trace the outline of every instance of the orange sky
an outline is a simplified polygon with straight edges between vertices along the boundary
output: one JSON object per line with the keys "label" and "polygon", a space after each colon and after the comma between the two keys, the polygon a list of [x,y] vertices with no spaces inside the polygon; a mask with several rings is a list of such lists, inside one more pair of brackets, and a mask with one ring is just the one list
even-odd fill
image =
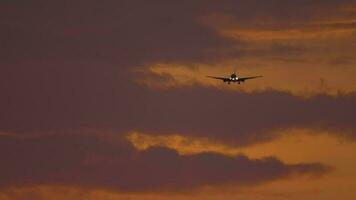
{"label": "orange sky", "polygon": [[[356,199],[356,125],[356,2],[352,0],[273,0],[269,1],[243,0],[150,1],[128,0],[98,2],[91,0],[50,2],[30,0],[26,2],[0,1],[0,24],[4,30],[0,34],[0,97],[0,200],[62,200],[66,199],[89,200],[93,199],[108,200],[213,200],[217,199],[240,200],[313,200]],[[238,76],[264,76],[241,84],[226,84],[205,76],[228,76],[235,71]]]}
{"label": "orange sky", "polygon": [[183,154],[197,153],[207,151],[214,151],[230,155],[235,155],[241,153],[245,154],[252,158],[262,158],[266,156],[276,156],[286,162],[291,163],[320,161],[332,167],[332,171],[328,174],[320,177],[313,177],[293,176],[289,178],[251,187],[241,187],[230,185],[208,188],[210,187],[203,188],[193,193],[180,194],[176,193],[123,193],[98,189],[86,189],[78,187],[48,186],[38,186],[30,187],[10,188],[3,190],[0,196],[0,200],[25,199],[101,199],[140,199],[144,200],[157,199],[211,199],[222,198],[245,199],[260,199],[267,200],[279,198],[298,199],[333,199],[337,198],[352,199],[356,197],[356,193],[354,191],[356,174],[354,169],[356,165],[355,159],[356,146],[354,142],[347,141],[347,139],[341,139],[331,136],[327,133],[313,133],[313,130],[289,130],[287,134],[283,134],[281,138],[274,141],[249,147],[238,148],[231,146],[225,146],[221,144],[216,144],[198,138],[194,139],[185,138],[179,135],[162,137],[151,137],[136,133],[129,134],[132,141],[136,144],[139,149],[148,147],[151,145],[160,145],[175,149]]}
{"label": "orange sky", "polygon": [[[279,41],[287,45],[305,45],[308,50],[312,52],[299,55],[289,55],[287,51],[286,55],[254,56],[228,60],[214,64],[204,64],[194,63],[190,64],[160,63],[149,66],[151,72],[164,75],[170,75],[174,78],[174,82],[152,83],[152,80],[145,80],[146,84],[156,87],[176,87],[180,85],[187,86],[197,83],[208,86],[215,86],[220,88],[242,90],[247,92],[271,89],[279,91],[286,91],[299,96],[307,96],[319,94],[323,94],[336,95],[341,92],[346,93],[351,93],[356,91],[356,82],[352,75],[356,73],[354,65],[346,60],[353,58],[356,51],[356,42],[353,36],[355,29],[349,29],[344,32],[337,30],[329,36],[322,38],[323,31],[320,33],[312,31],[311,33],[280,31],[267,33],[258,30],[250,32],[242,30],[241,33],[249,36],[252,39],[250,52],[269,51],[270,46]],[[252,81],[246,83],[244,87],[226,87],[218,81],[207,79],[205,75],[227,76],[234,71],[241,76],[263,75],[265,78]],[[316,34],[312,38],[308,38],[310,34]],[[240,38],[240,34],[236,32],[236,37]],[[288,38],[293,36],[294,34],[296,38]]]}
{"label": "orange sky", "polygon": [[[271,89],[279,91],[286,91],[299,96],[308,96],[323,93],[331,95],[336,95],[341,92],[348,93],[356,92],[356,83],[354,78],[355,70],[354,56],[356,52],[355,26],[356,20],[354,13],[355,5],[348,7],[340,7],[326,8],[320,7],[320,16],[316,15],[312,19],[288,21],[287,19],[260,19],[238,20],[233,17],[214,15],[204,17],[204,23],[214,28],[223,37],[229,38],[244,43],[243,49],[246,53],[236,58],[228,57],[229,51],[233,51],[234,46],[229,50],[222,50],[221,54],[227,54],[227,58],[218,62],[209,64],[199,63],[155,63],[147,67],[151,72],[164,75],[171,75],[175,81],[154,84],[154,80],[140,81],[154,87],[176,87],[180,85],[202,84],[208,86],[224,87],[219,81],[206,79],[205,75],[227,76],[234,71],[240,76],[263,75],[263,79],[248,82],[245,87],[225,87],[225,89],[231,89],[242,90],[247,92]],[[351,14],[345,14],[345,10],[352,10]],[[206,51],[214,52],[219,50],[210,49]],[[236,50],[241,48],[238,43]]]}

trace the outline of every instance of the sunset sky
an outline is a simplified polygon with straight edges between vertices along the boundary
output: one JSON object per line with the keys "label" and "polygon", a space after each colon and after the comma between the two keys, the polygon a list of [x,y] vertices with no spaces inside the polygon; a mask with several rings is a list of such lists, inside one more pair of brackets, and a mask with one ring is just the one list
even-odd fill
{"label": "sunset sky", "polygon": [[[36,0],[1,0],[0,8],[0,200],[222,200],[352,200],[356,197],[356,0],[102,0],[64,0],[58,1]],[[262,75],[262,78],[247,81],[241,85],[225,83],[205,76],[228,76],[235,71],[240,76]]]}

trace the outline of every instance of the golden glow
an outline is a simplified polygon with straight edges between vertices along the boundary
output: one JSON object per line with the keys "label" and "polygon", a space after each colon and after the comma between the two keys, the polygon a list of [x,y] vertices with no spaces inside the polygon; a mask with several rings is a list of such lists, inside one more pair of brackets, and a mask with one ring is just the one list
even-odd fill
{"label": "golden glow", "polygon": [[[269,142],[256,144],[244,147],[233,146],[222,143],[218,143],[207,138],[195,137],[188,137],[177,134],[167,135],[152,135],[135,132],[129,133],[126,137],[129,142],[133,144],[136,149],[140,150],[144,150],[154,146],[161,146],[176,150],[179,153],[183,155],[188,154],[194,154],[204,152],[215,152],[230,155],[244,154],[252,158],[261,158],[275,155],[279,158],[289,163],[312,162],[318,162],[321,160],[328,161],[329,156],[334,156],[340,158],[339,153],[344,152],[351,151],[356,148],[356,143],[352,142],[346,142],[348,138],[339,138],[332,136],[333,134],[326,132],[320,132],[319,130],[307,129],[289,129],[273,133],[280,138]],[[328,152],[321,155],[319,151],[322,146],[331,147],[329,146],[338,147],[336,152]],[[346,161],[351,158],[348,156],[356,156],[356,151],[355,154],[349,154],[343,155]],[[303,147],[302,152],[300,149],[301,144]]]}
{"label": "golden glow", "polygon": [[65,200],[69,199],[84,200],[120,200],[124,199],[137,200],[202,200],[225,199],[248,200],[271,200],[280,199],[299,200],[299,199],[310,200],[356,199],[356,193],[354,189],[356,185],[356,143],[334,137],[329,133],[317,132],[308,129],[286,130],[279,139],[265,143],[241,148],[220,144],[216,144],[205,139],[195,138],[189,138],[178,135],[164,136],[153,136],[137,133],[131,133],[126,137],[138,148],[142,150],[151,146],[159,145],[173,148],[184,154],[203,152],[207,150],[225,153],[231,155],[243,153],[252,158],[258,158],[266,156],[275,156],[283,161],[288,163],[309,162],[320,162],[332,166],[334,169],[331,173],[321,178],[299,177],[295,177],[292,179],[283,179],[255,186],[241,187],[237,187],[233,185],[228,185],[213,187],[205,187],[198,191],[191,193],[124,193],[96,188],[89,189],[71,186],[37,186],[6,188],[0,190],[0,200]]}
{"label": "golden glow", "polygon": [[223,144],[218,144],[211,141],[207,138],[201,138],[187,137],[177,134],[164,136],[160,135],[156,136],[144,134],[136,132],[133,132],[127,135],[127,139],[133,144],[136,149],[141,150],[145,150],[150,147],[157,146],[167,147],[175,150],[180,154],[184,155],[189,154],[194,154],[204,152],[216,152],[223,153],[229,155],[235,155],[238,151],[234,148],[230,147]]}
{"label": "golden glow", "polygon": [[340,38],[345,38],[353,36],[355,30],[351,29],[347,29],[325,30],[309,30],[291,29],[289,30],[275,30],[277,31],[271,30],[228,30],[221,32],[224,36],[233,38],[237,39],[241,39],[253,41],[259,40],[263,41],[268,40],[266,41],[287,40],[300,40],[298,39],[308,40],[315,39],[320,40]]}
{"label": "golden glow", "polygon": [[318,162],[328,165],[334,168],[332,172],[324,177],[319,179],[314,179],[303,177],[283,180],[279,180],[269,183],[253,187],[239,188],[232,186],[228,186],[202,189],[202,193],[209,194],[218,198],[251,199],[264,199],[269,200],[278,197],[284,197],[290,199],[321,199],[332,200],[337,198],[346,199],[352,199],[356,198],[356,193],[354,189],[356,185],[356,142],[351,142],[346,138],[338,138],[327,132],[322,132],[310,129],[299,129],[295,130],[288,130],[276,134],[281,135],[279,139],[265,143],[244,147],[237,147],[218,144],[203,138],[187,138],[179,135],[163,136],[153,136],[136,133],[129,134],[128,138],[136,148],[143,150],[151,146],[163,146],[177,150],[180,154],[189,154],[210,151],[222,153],[228,155],[244,154],[251,158],[262,158],[268,156],[274,156],[287,163]]}
{"label": "golden glow", "polygon": [[[355,4],[350,6],[333,8],[333,12],[329,15],[323,15],[307,21],[294,21],[286,23],[283,19],[275,20],[265,18],[262,25],[259,19],[249,19],[245,21],[237,21],[233,17],[216,14],[202,17],[202,23],[216,30],[221,36],[232,40],[231,45],[228,49],[215,49],[223,58],[226,52],[226,58],[216,62],[202,64],[197,62],[171,63],[155,63],[145,66],[145,70],[163,77],[169,76],[169,80],[159,80],[151,77],[138,81],[152,88],[165,89],[175,87],[190,87],[197,84],[222,89],[231,89],[246,92],[252,92],[264,90],[274,90],[288,92],[294,95],[305,97],[321,94],[335,95],[346,93],[356,92],[356,80],[354,76],[356,72],[356,26],[356,16],[351,14],[355,12]],[[220,81],[206,78],[207,75],[228,77],[234,70],[241,76],[263,75],[264,78],[246,81],[242,86],[226,85]],[[231,57],[229,53],[233,52],[237,50],[236,58]],[[214,49],[204,50],[215,55]],[[323,10],[319,13],[330,13]]]}
{"label": "golden glow", "polygon": [[[166,80],[160,80],[150,77],[139,82],[150,87],[164,89],[175,87],[190,87],[198,84],[203,86],[216,87],[222,89],[230,89],[251,92],[267,90],[274,90],[288,92],[294,95],[305,97],[321,94],[335,95],[346,93],[356,92],[356,80],[354,76],[356,72],[356,30],[354,26],[356,19],[351,17],[327,17],[304,23],[300,22],[291,28],[283,28],[275,29],[267,27],[246,27],[242,24],[237,26],[235,23],[223,24],[227,21],[231,21],[228,16],[215,22],[221,16],[206,18],[204,23],[211,26],[224,37],[237,41],[236,45],[227,50],[227,52],[237,50],[245,53],[234,58],[228,56],[219,62],[207,64],[197,63],[155,63],[145,67],[144,69],[156,75],[170,78]],[[240,86],[227,85],[218,80],[205,78],[207,75],[227,77],[236,70],[238,76],[246,76],[263,75],[263,78],[247,81]],[[276,22],[270,22],[272,26]],[[245,43],[240,44],[241,40]]]}
{"label": "golden glow", "polygon": [[[221,65],[216,66],[210,65],[201,65],[197,64],[193,70],[183,65],[171,64],[158,64],[150,67],[149,70],[153,73],[164,76],[169,75],[174,79],[168,82],[162,81],[162,82],[152,79],[144,79],[139,82],[153,88],[166,89],[174,87],[189,87],[197,84],[205,86],[213,87],[230,90],[237,90],[250,93],[251,92],[269,90],[273,89],[279,91],[288,92],[294,95],[306,97],[320,94],[337,95],[341,93],[348,93],[356,91],[356,81],[353,74],[356,74],[356,68],[351,67],[345,68],[334,67],[330,66],[326,67],[319,63],[299,63],[297,62],[288,64],[289,67],[287,71],[284,62],[277,60],[266,62],[262,59],[251,60],[249,59],[240,59],[242,60],[231,61]],[[205,77],[208,75],[227,77],[235,70],[233,66],[239,66],[236,71],[239,76],[247,76],[262,75],[264,77],[247,81],[241,85],[228,85],[219,80],[212,79]]]}

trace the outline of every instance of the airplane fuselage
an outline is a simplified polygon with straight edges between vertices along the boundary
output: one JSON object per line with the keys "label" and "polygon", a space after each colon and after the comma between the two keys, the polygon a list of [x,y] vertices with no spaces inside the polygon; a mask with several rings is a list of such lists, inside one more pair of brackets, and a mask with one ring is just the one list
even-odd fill
{"label": "airplane fuselage", "polygon": [[231,74],[231,76],[223,81],[226,82],[229,84],[231,83],[229,82],[234,82],[232,83],[238,82],[236,83],[240,84],[240,82],[244,82],[244,80],[239,80],[239,77],[234,73],[235,74]]}
{"label": "airplane fuselage", "polygon": [[239,77],[234,73],[229,76],[231,77],[221,77],[211,76],[207,76],[208,78],[212,78],[221,80],[226,83],[226,81],[229,85],[232,81],[232,83],[236,83],[236,81],[239,85],[241,82],[245,82],[245,80],[257,78],[261,77],[263,76],[257,76],[243,77]]}

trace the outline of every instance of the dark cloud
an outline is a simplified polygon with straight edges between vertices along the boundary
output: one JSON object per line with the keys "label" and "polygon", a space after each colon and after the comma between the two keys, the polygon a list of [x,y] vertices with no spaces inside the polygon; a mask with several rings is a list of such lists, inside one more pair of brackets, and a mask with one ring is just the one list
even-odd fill
{"label": "dark cloud", "polygon": [[54,185],[78,185],[82,187],[112,189],[120,191],[168,191],[191,190],[207,185],[235,184],[240,185],[252,185],[286,177],[296,173],[300,174],[319,175],[328,171],[328,167],[321,164],[298,164],[288,165],[274,158],[268,158],[252,160],[244,156],[227,157],[223,155],[214,153],[204,153],[186,156],[181,156],[175,151],[164,148],[152,148],[141,152],[137,151],[125,142],[109,142],[92,135],[79,134],[55,135],[51,134],[27,138],[14,138],[10,136],[0,136],[0,154],[3,161],[0,167],[0,187],[11,186]]}
{"label": "dark cloud", "polygon": [[[8,64],[22,62],[24,66],[39,67],[42,62],[55,62],[62,61],[73,68],[76,64],[70,62],[79,61],[87,61],[113,64],[117,67],[136,66],[145,63],[161,61],[185,62],[189,61],[202,62],[210,62],[230,56],[218,53],[236,46],[240,47],[232,56],[241,56],[241,50],[246,44],[225,38],[220,35],[213,29],[202,22],[201,17],[211,15],[228,15],[238,20],[236,27],[249,25],[254,26],[261,26],[256,23],[251,23],[250,19],[272,19],[278,21],[288,21],[283,26],[287,24],[295,26],[294,19],[303,20],[311,20],[324,9],[328,11],[337,7],[348,5],[355,2],[350,0],[340,1],[289,1],[275,0],[271,1],[245,0],[226,0],[218,2],[210,0],[186,1],[170,1],[156,0],[148,2],[122,0],[118,1],[106,0],[99,4],[94,0],[64,1],[51,3],[42,0],[38,1],[18,1],[2,3],[0,23],[4,31],[0,32],[2,61]],[[43,66],[42,70],[46,70],[47,66]],[[315,10],[319,10],[316,15]]]}
{"label": "dark cloud", "polygon": [[[219,37],[215,31],[199,23],[200,10],[198,6],[192,3],[176,1],[170,2],[160,0],[152,2],[132,1],[105,1],[98,4],[94,1],[64,1],[50,4],[44,1],[35,2],[17,7],[3,8],[4,14],[7,18],[3,18],[0,23],[8,28],[1,35],[7,39],[3,42],[2,50],[8,58],[39,61],[43,60],[84,60],[88,59],[117,64],[121,67],[133,66],[148,62],[159,60],[178,61],[213,59],[214,54],[206,55],[205,50],[209,49],[229,47],[233,41]],[[17,11],[22,15],[13,15]]]}
{"label": "dark cloud", "polygon": [[[245,52],[229,50],[231,46],[246,45],[223,38],[212,29],[199,21],[201,16],[217,12],[233,15],[237,18],[256,17],[264,14],[278,19],[285,15],[297,17],[315,6],[326,7],[342,5],[351,1],[288,1],[225,1],[224,3],[212,1],[169,1],[104,1],[99,4],[93,1],[64,1],[53,3],[45,1],[8,2],[0,8],[2,16],[0,22],[3,29],[1,33],[1,54],[0,92],[2,97],[0,101],[0,129],[14,131],[42,131],[88,127],[110,128],[123,132],[135,129],[150,132],[176,132],[226,138],[239,138],[244,143],[249,135],[276,128],[313,125],[317,124],[322,127],[354,129],[353,117],[355,112],[354,95],[344,96],[337,98],[322,96],[304,100],[277,92],[267,92],[251,95],[219,91],[211,89],[195,87],[187,90],[157,91],[147,90],[136,85],[131,81],[141,76],[132,72],[132,68],[152,62],[199,62],[212,61],[228,55],[237,57]],[[302,47],[276,44],[271,46],[268,51],[278,54],[301,54],[306,50]],[[264,53],[256,52],[251,53],[261,57]],[[270,137],[260,135],[256,138]]]}
{"label": "dark cloud", "polygon": [[[133,106],[130,102],[130,98],[144,98],[138,88],[132,85],[132,80],[136,73],[131,73],[131,69],[138,66],[157,61],[186,62],[190,60],[201,61],[209,61],[218,59],[214,54],[214,49],[220,49],[231,45],[232,41],[220,37],[214,30],[201,24],[198,19],[200,6],[186,2],[177,2],[157,1],[153,2],[131,1],[104,1],[99,4],[95,1],[63,1],[50,3],[46,1],[16,1],[11,3],[7,2],[0,7],[0,24],[3,28],[0,34],[0,66],[0,94],[4,97],[0,101],[0,108],[5,108],[0,117],[3,121],[1,129],[11,129],[17,126],[39,129],[38,120],[43,121],[41,127],[52,128],[57,128],[63,124],[74,126],[92,126],[92,119],[116,118],[118,112],[127,117],[131,116],[131,110]],[[87,118],[91,118],[89,124]]]}
{"label": "dark cloud", "polygon": [[[265,131],[281,128],[313,126],[335,130],[341,128],[354,130],[355,103],[353,94],[337,97],[320,96],[305,100],[285,94],[271,91],[255,94],[248,94],[220,91],[210,88],[177,89],[169,91],[160,91],[148,90],[132,82],[142,75],[134,72],[133,68],[153,62],[212,62],[223,58],[227,55],[237,58],[246,53],[237,48],[246,44],[228,40],[200,21],[200,17],[216,12],[232,14],[236,17],[256,17],[258,13],[276,18],[290,10],[303,10],[306,6],[340,5],[348,1],[317,1],[308,4],[304,1],[267,1],[227,1],[223,3],[212,1],[161,1],[104,1],[99,4],[95,1],[64,1],[52,3],[45,1],[32,1],[8,3],[0,8],[0,23],[4,31],[1,32],[0,59],[0,108],[0,130],[26,133],[30,131],[55,131],[85,128],[115,129],[119,134],[134,130],[152,133],[179,133],[217,138],[243,144],[272,138]],[[288,53],[299,55],[305,51],[305,47],[275,44],[266,50],[282,54]],[[257,51],[248,54],[261,56],[265,53]],[[162,79],[167,80],[168,75]]]}
{"label": "dark cloud", "polygon": [[[322,95],[304,99],[285,93],[270,91],[248,94],[242,92],[218,90],[214,88],[191,87],[187,88],[178,88],[167,90],[152,90],[124,83],[126,85],[114,86],[123,89],[116,91],[112,88],[105,88],[95,87],[91,90],[76,92],[71,90],[66,92],[64,88],[52,92],[53,84],[49,88],[44,84],[37,93],[24,95],[19,98],[13,97],[1,100],[1,116],[0,126],[2,130],[24,133],[31,131],[35,132],[58,131],[71,129],[94,128],[115,130],[119,134],[123,134],[133,130],[141,131],[145,133],[156,134],[168,134],[177,133],[186,135],[207,137],[239,144],[248,144],[260,141],[270,140],[275,137],[270,131],[288,128],[312,128],[330,131],[335,135],[348,133],[351,138],[355,138],[355,115],[356,111],[355,94],[341,95],[334,97]],[[127,92],[124,87],[130,88]]]}
{"label": "dark cloud", "polygon": [[353,64],[354,62],[353,58],[345,56],[341,56],[343,57],[337,57],[333,59],[331,59],[328,63],[329,65],[334,66],[340,67],[341,66],[349,66]]}
{"label": "dark cloud", "polygon": [[267,1],[251,0],[227,0],[218,2],[212,1],[206,4],[207,10],[205,17],[219,27],[232,28],[240,30],[246,29],[249,30],[286,30],[290,29],[294,30],[299,29],[306,29],[310,30],[324,28],[351,28],[355,26],[352,22],[323,24],[319,24],[321,21],[333,19],[353,19],[356,15],[355,11],[346,9],[344,8],[355,6],[355,2],[352,0],[344,0],[340,1],[334,0],[327,1],[319,0],[310,1],[306,0],[294,0],[290,1],[276,0]]}
{"label": "dark cloud", "polygon": [[[115,145],[99,140],[95,137],[72,134],[65,134],[66,130],[88,128],[114,130],[118,135],[134,130],[155,134],[178,133],[188,135],[209,137],[238,144],[248,144],[273,138],[267,131],[275,129],[311,126],[328,130],[350,130],[353,137],[355,130],[355,94],[332,97],[322,95],[305,100],[283,93],[270,91],[251,94],[197,87],[156,92],[137,85],[133,81],[142,75],[135,72],[134,68],[157,62],[180,63],[212,63],[228,58],[237,58],[252,53],[244,51],[247,43],[222,37],[214,28],[204,23],[202,17],[214,14],[231,16],[238,22],[251,19],[283,19],[292,21],[298,19],[312,19],[318,7],[336,7],[353,1],[328,0],[318,1],[235,1],[229,0],[223,1],[167,1],[163,0],[145,1],[140,0],[98,1],[89,0],[48,2],[43,0],[30,1],[4,1],[0,2],[0,88],[0,130],[15,132],[20,135],[42,132],[55,132],[60,134],[37,137],[20,137],[16,139],[4,135],[0,137],[0,156],[2,160],[0,168],[0,185],[67,184],[118,189],[128,191],[188,189],[192,187],[230,183],[242,185],[258,183],[284,177],[292,173],[323,173],[326,167],[318,164],[287,165],[273,158],[251,160],[243,156],[230,158],[218,154],[208,153],[189,156],[180,156],[174,151],[162,148],[154,148],[140,153],[124,142]],[[271,46],[278,53],[288,51],[299,54],[304,50],[283,46]]]}
{"label": "dark cloud", "polygon": [[204,136],[227,141],[237,144],[246,144],[258,141],[269,140],[274,137],[269,131],[288,128],[312,128],[330,131],[335,134],[342,133],[349,133],[349,136],[355,138],[355,123],[354,116],[356,112],[356,100],[354,94],[334,97],[323,95],[313,97],[308,99],[304,99],[293,96],[286,93],[272,92],[267,92],[248,94],[230,91],[219,91],[209,88],[198,88],[194,87],[147,94],[143,102],[136,105],[145,105],[137,110],[138,115],[134,118],[138,121],[135,128],[140,131],[151,133],[176,133],[199,136]]}
{"label": "dark cloud", "polygon": [[356,27],[356,22],[341,22],[337,23],[333,23],[322,25],[320,26],[323,28],[333,28],[348,29],[355,29]]}

